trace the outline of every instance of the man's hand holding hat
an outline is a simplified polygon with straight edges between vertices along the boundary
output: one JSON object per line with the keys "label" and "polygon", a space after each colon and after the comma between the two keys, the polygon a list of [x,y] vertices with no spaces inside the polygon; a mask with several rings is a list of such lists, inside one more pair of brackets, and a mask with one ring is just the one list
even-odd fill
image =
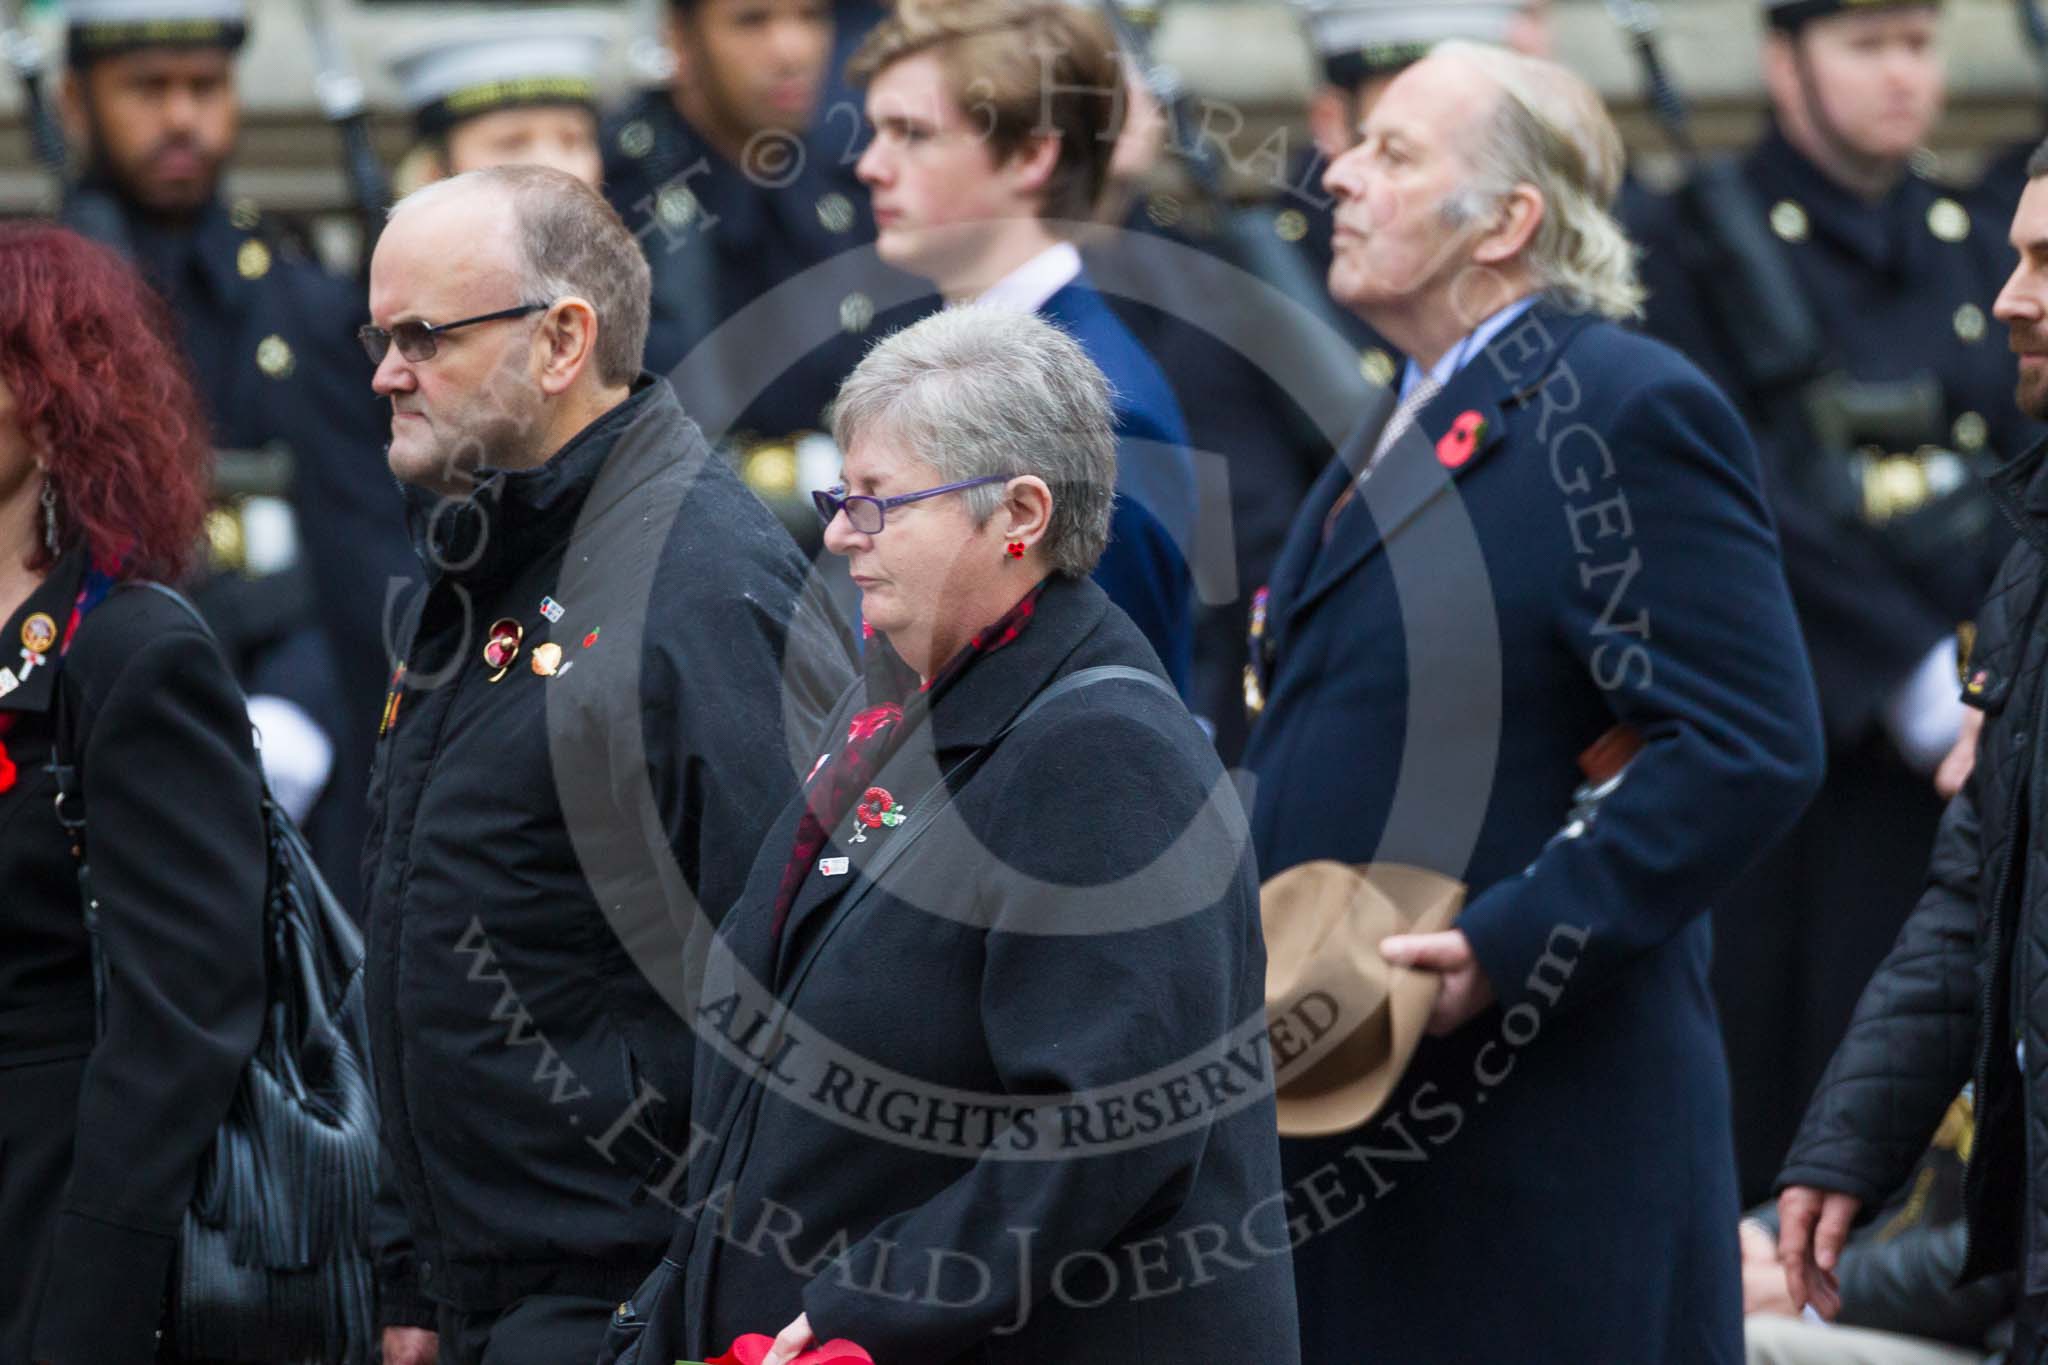
{"label": "man's hand holding hat", "polygon": [[1379,948],[1388,963],[1438,974],[1441,984],[1429,1014],[1425,1030],[1434,1037],[1452,1032],[1489,1006],[1495,999],[1494,990],[1462,930],[1452,929],[1439,932],[1395,935],[1381,941]]}

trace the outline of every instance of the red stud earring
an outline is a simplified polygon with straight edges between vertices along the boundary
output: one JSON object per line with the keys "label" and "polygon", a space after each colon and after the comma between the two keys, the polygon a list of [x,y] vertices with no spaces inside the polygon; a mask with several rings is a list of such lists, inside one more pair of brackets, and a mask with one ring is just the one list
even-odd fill
{"label": "red stud earring", "polygon": [[1021,559],[1025,551],[1024,542],[1013,541],[1008,543],[1006,550],[1007,557],[1012,560]]}

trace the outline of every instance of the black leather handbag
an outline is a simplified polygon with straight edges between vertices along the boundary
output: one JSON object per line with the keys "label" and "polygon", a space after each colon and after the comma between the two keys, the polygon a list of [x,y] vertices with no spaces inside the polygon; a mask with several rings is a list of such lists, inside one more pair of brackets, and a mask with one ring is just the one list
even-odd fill
{"label": "black leather handbag", "polygon": [[[264,789],[267,856],[265,905],[266,997],[262,1035],[239,1080],[231,1105],[201,1163],[194,1194],[184,1218],[174,1265],[164,1338],[179,1359],[215,1362],[318,1362],[322,1365],[365,1365],[374,1358],[374,1289],[367,1235],[377,1171],[377,1117],[369,1073],[361,935],[321,877],[304,837]],[[96,1011],[103,1029],[106,973],[86,840],[86,816],[71,755],[83,750],[68,734],[60,711],[54,772],[59,818],[71,837],[92,955]],[[206,627],[197,610],[181,595],[154,583],[132,585],[165,593]]]}

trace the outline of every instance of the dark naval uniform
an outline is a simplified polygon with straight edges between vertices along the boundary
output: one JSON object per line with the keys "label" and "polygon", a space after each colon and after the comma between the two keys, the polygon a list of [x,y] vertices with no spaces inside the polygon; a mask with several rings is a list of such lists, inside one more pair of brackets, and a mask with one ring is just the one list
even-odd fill
{"label": "dark naval uniform", "polygon": [[[774,471],[748,465],[749,447],[827,428],[824,410],[871,340],[936,304],[926,283],[879,265],[872,253],[875,232],[868,195],[852,175],[863,128],[856,107],[834,108],[811,138],[758,137],[748,167],[735,166],[682,118],[667,90],[648,90],[605,124],[602,136],[607,196],[640,241],[653,269],[652,316],[646,353],[647,367],[675,382],[685,407],[714,441],[728,440],[742,452],[742,472],[759,492],[776,494]],[[737,322],[736,315],[804,272],[829,262],[833,264],[799,288],[783,291]],[[707,335],[723,327],[714,353],[689,369],[677,369]],[[909,311],[877,324],[878,315],[915,300]]]}
{"label": "dark naval uniform", "polygon": [[387,438],[387,408],[370,390],[371,367],[351,333],[367,316],[360,288],[325,271],[245,204],[211,204],[189,227],[175,229],[106,206],[119,201],[103,190],[88,190],[102,207],[91,227],[119,223],[118,242],[169,303],[217,447],[244,451],[281,447],[290,455],[302,569],[253,583],[231,572],[216,575],[199,593],[251,693],[274,693],[302,706],[334,744],[334,768],[308,826],[330,883],[351,904],[364,824],[363,804],[378,703],[389,669],[382,615],[390,583],[418,576],[404,528],[402,504],[381,452]]}
{"label": "dark naval uniform", "polygon": [[1980,481],[1989,463],[2025,448],[2038,432],[2014,410],[2015,364],[1989,314],[2008,263],[2004,224],[1975,217],[1949,189],[1911,172],[1874,205],[1833,184],[1775,129],[1740,163],[1743,178],[1787,261],[1824,342],[1823,383],[1793,397],[1744,391],[1738,339],[1716,334],[1701,300],[1714,284],[1687,273],[1688,235],[1671,200],[1646,195],[1633,200],[1632,234],[1644,247],[1650,330],[1681,348],[1729,391],[1757,431],[1790,581],[1822,701],[1829,743],[1828,784],[1790,837],[1717,910],[1716,986],[1729,1045],[1745,1198],[1763,1194],[1865,982],[1893,940],[1921,887],[1941,806],[1927,774],[1907,766],[1885,722],[1887,709],[1943,641],[1975,612],[2009,539]]}

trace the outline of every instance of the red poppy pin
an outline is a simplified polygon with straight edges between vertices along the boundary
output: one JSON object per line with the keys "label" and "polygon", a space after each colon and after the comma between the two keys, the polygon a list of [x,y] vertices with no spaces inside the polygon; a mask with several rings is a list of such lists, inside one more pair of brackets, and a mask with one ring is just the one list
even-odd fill
{"label": "red poppy pin", "polygon": [[[851,1341],[835,1339],[798,1354],[791,1365],[873,1365],[873,1359],[868,1352]],[[763,1334],[747,1334],[737,1338],[726,1353],[713,1358],[707,1365],[759,1365],[774,1345],[773,1339]]]}
{"label": "red poppy pin", "polygon": [[905,814],[891,794],[879,786],[867,788],[856,808],[855,814],[858,821],[867,828],[894,827],[902,823]]}
{"label": "red poppy pin", "polygon": [[885,789],[877,786],[866,789],[854,810],[855,827],[849,843],[867,842],[869,830],[885,827],[894,828],[903,822],[906,814]]}
{"label": "red poppy pin", "polygon": [[1456,469],[1466,463],[1479,448],[1487,433],[1488,424],[1484,416],[1476,410],[1467,410],[1459,415],[1448,430],[1437,440],[1436,453],[1441,464],[1448,468]]}

